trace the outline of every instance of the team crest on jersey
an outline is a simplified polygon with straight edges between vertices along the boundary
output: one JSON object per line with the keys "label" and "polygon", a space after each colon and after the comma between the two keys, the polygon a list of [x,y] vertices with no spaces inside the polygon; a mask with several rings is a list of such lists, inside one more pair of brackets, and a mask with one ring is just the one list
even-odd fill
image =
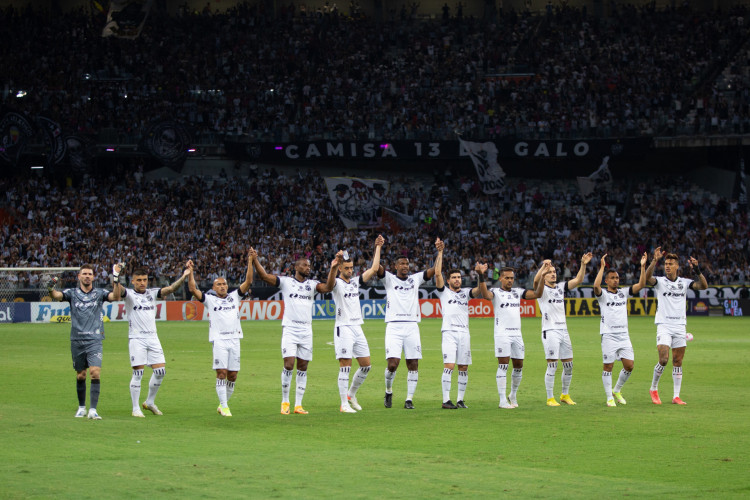
{"label": "team crest on jersey", "polygon": [[681,283],[678,284],[678,289],[682,290],[683,288],[683,284]]}
{"label": "team crest on jersey", "polygon": [[620,299],[623,299],[624,298],[624,294],[622,292],[618,292],[618,294],[617,294]]}
{"label": "team crest on jersey", "polygon": [[511,291],[511,295],[512,295],[514,299],[518,299],[519,298],[519,294],[517,292],[513,291],[512,293]]}
{"label": "team crest on jersey", "polygon": [[310,290],[311,292],[311,289],[310,285],[306,285],[305,288],[305,290],[309,292]]}

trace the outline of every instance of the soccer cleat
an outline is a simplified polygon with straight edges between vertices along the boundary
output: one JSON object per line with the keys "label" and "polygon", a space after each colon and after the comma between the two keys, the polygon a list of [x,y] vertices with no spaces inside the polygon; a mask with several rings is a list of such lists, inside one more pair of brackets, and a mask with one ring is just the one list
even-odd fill
{"label": "soccer cleat", "polygon": [[85,406],[80,406],[82,407],[79,407],[75,415],[75,418],[81,418],[86,417],[86,410]]}
{"label": "soccer cleat", "polygon": [[392,406],[392,393],[387,393],[386,391],[384,399],[384,404],[385,408],[391,408]]}
{"label": "soccer cleat", "polygon": [[614,399],[609,399],[608,401],[607,399],[606,405],[609,407],[616,407],[616,404]]}
{"label": "soccer cleat", "polygon": [[154,415],[158,415],[160,416],[164,414],[158,409],[158,407],[154,404],[147,404],[145,401],[142,405],[143,409],[144,409],[151,411]]}
{"label": "soccer cleat", "polygon": [[217,409],[217,411],[221,416],[226,417],[232,417],[232,414],[229,408],[220,406]]}
{"label": "soccer cleat", "polygon": [[672,401],[673,404],[681,405],[685,405],[688,403],[686,403],[679,398],[679,395],[678,397],[674,397]]}
{"label": "soccer cleat", "polygon": [[413,409],[415,408],[412,401],[410,400],[406,400],[404,403],[404,408],[407,409]]}
{"label": "soccer cleat", "polygon": [[356,413],[356,410],[354,409],[349,405],[341,405],[340,408],[340,412],[343,413]]}
{"label": "soccer cleat", "polygon": [[348,396],[347,399],[350,405],[354,410],[361,411],[362,409],[361,405],[359,404],[357,399],[356,396]]}
{"label": "soccer cleat", "polygon": [[548,398],[547,401],[547,406],[557,407],[561,404],[557,402],[554,398]]}
{"label": "soccer cleat", "polygon": [[515,398],[511,397],[508,401],[511,407],[513,408],[517,408],[518,406],[517,400]]}
{"label": "soccer cleat", "polygon": [[284,415],[286,415],[290,414],[290,403],[288,402],[282,402],[281,405],[281,409],[280,413]]}
{"label": "soccer cleat", "polygon": [[301,405],[297,405],[299,406],[295,406],[294,411],[295,414],[308,414],[309,412],[304,409]]}
{"label": "soccer cleat", "polygon": [[145,418],[145,416],[142,411],[138,408],[134,408],[132,412],[132,416],[135,417],[141,418]]}
{"label": "soccer cleat", "polygon": [[91,408],[88,413],[88,419],[97,420],[101,420],[102,418],[97,412],[95,408]]}
{"label": "soccer cleat", "polygon": [[458,400],[456,404],[457,408],[461,408],[465,409],[468,408],[468,407],[463,400]]}
{"label": "soccer cleat", "polygon": [[625,399],[622,395],[621,392],[614,392],[613,395],[616,400],[618,404],[624,405],[628,404],[627,403]]}
{"label": "soccer cleat", "polygon": [[457,406],[453,404],[451,400],[449,400],[447,401],[442,403],[442,409],[455,409],[459,408]]}
{"label": "soccer cleat", "polygon": [[499,408],[504,409],[513,409],[514,407],[512,404],[507,401],[501,401],[499,404]]}
{"label": "soccer cleat", "polygon": [[661,405],[662,403],[658,394],[658,391],[654,390],[649,390],[653,404]]}
{"label": "soccer cleat", "polygon": [[568,405],[576,405],[576,404],[569,395],[570,394],[562,394],[560,397],[560,403],[564,403]]}

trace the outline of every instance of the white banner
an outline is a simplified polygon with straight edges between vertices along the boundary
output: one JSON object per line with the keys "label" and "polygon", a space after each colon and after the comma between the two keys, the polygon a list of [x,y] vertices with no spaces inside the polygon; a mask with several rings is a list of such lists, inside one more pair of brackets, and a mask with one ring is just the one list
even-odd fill
{"label": "white banner", "polygon": [[115,37],[133,39],[138,37],[141,32],[152,6],[153,0],[110,0],[107,22],[102,32],[102,37],[117,36]]}
{"label": "white banner", "polygon": [[378,225],[377,214],[377,209],[384,204],[389,191],[389,182],[377,179],[368,179],[349,177],[326,177],[325,180],[329,195],[335,208],[345,226],[349,229],[360,227],[374,227]]}
{"label": "white banner", "polygon": [[577,177],[579,188],[581,195],[584,199],[589,199],[594,191],[601,188],[610,188],[612,185],[612,176],[610,172],[608,164],[609,156],[605,156],[603,159],[601,164],[595,172],[585,178],[581,176]]}
{"label": "white banner", "polygon": [[[30,304],[31,308],[31,322],[36,323],[63,322],[69,322],[70,312],[70,306],[68,302],[33,302]],[[126,309],[124,301],[116,302],[104,302],[103,307],[103,312],[105,317],[105,321],[127,321]],[[156,321],[166,321],[166,301],[156,301]]]}
{"label": "white banner", "polygon": [[463,156],[469,155],[475,167],[482,190],[486,194],[493,194],[501,192],[505,184],[504,178],[506,174],[497,161],[498,151],[496,145],[492,142],[479,143],[466,141],[460,139],[460,155]]}

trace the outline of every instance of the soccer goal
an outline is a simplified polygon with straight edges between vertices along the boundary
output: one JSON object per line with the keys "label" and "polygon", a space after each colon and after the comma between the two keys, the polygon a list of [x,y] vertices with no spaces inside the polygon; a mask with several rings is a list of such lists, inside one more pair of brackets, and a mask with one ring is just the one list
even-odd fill
{"label": "soccer goal", "polygon": [[0,302],[29,301],[51,301],[48,288],[52,283],[59,289],[64,286],[74,284],[79,267],[0,267]]}

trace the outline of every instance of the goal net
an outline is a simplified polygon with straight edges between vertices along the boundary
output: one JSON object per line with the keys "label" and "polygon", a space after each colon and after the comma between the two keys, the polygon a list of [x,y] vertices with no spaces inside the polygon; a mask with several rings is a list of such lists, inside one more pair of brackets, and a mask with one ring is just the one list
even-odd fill
{"label": "goal net", "polygon": [[56,281],[55,288],[61,290],[75,285],[77,278],[78,267],[6,267],[0,269],[0,302],[16,302],[51,301],[48,288],[50,284]]}

